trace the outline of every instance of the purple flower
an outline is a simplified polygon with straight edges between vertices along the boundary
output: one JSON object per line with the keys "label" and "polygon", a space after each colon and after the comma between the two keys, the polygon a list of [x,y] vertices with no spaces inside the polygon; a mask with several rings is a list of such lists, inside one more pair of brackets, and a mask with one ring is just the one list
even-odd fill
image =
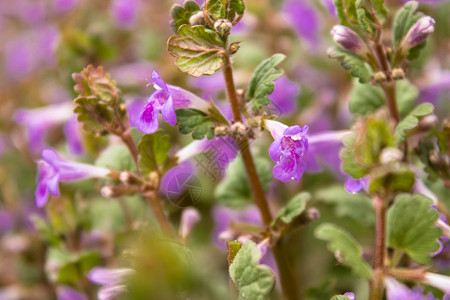
{"label": "purple flower", "polygon": [[400,283],[391,277],[386,277],[385,280],[386,292],[386,296],[387,300],[406,300],[404,299],[413,300],[438,300],[430,293],[427,295],[423,295],[423,290],[420,288],[409,289],[408,287]]}
{"label": "purple flower", "polygon": [[271,133],[275,141],[270,145],[269,152],[270,156],[277,164],[273,170],[274,177],[280,181],[287,182],[292,179],[299,181],[305,170],[307,165],[304,158],[308,150],[308,145],[307,132],[309,128],[306,124],[303,128],[298,125],[288,127],[285,125],[276,121],[266,120],[265,125]]}
{"label": "purple flower", "polygon": [[87,300],[87,296],[86,298],[84,295],[70,287],[66,286],[62,286],[57,288],[57,299],[60,300]]}
{"label": "purple flower", "polygon": [[348,177],[345,183],[345,188],[347,191],[348,192],[352,194],[356,194],[360,192],[361,190],[362,189],[367,190],[367,189],[369,178],[368,176],[358,179],[355,179],[351,177]]}
{"label": "purple flower", "polygon": [[71,10],[78,2],[78,0],[54,0],[53,5],[56,12],[61,13],[65,13]]}
{"label": "purple flower", "polygon": [[289,80],[285,75],[274,82],[275,86],[274,92],[268,96],[271,101],[271,107],[275,109],[276,113],[279,115],[288,114],[294,112],[297,108],[297,98],[300,92],[300,88],[293,82]]}
{"label": "purple flower", "polygon": [[201,217],[197,209],[190,207],[192,208],[188,208],[184,209],[181,218],[179,233],[180,236],[182,240],[186,240],[186,239],[190,233],[193,227],[200,221]]}
{"label": "purple flower", "polygon": [[41,154],[42,159],[37,162],[38,167],[37,186],[35,194],[36,204],[38,207],[42,207],[47,201],[50,194],[54,196],[59,196],[59,181],[70,181],[98,177],[105,177],[110,173],[109,169],[94,166],[86,164],[62,160],[59,156],[56,151],[50,148],[45,148]]}
{"label": "purple flower", "polygon": [[0,209],[0,235],[6,233],[14,227],[15,220],[14,219],[14,214],[11,212],[7,210],[2,209],[1,211]]}
{"label": "purple flower", "polygon": [[139,118],[140,112],[144,109],[146,105],[145,103],[145,99],[144,99],[140,97],[134,97],[136,98],[126,99],[125,101],[127,108],[129,123],[131,127],[136,127],[136,124]]}
{"label": "purple flower", "polygon": [[51,127],[62,124],[70,119],[73,115],[73,104],[68,102],[67,103],[57,104],[35,109],[20,109],[16,111],[13,117],[16,122],[25,126],[26,126],[30,151],[34,153],[39,152],[44,146],[44,138]]}
{"label": "purple flower", "polygon": [[351,300],[355,300],[355,294],[351,292],[347,292],[343,295],[345,296]]}
{"label": "purple flower", "polygon": [[194,77],[190,77],[190,82],[192,86],[201,90],[201,96],[205,99],[213,98],[214,99],[218,99],[219,93],[224,92],[225,84],[223,73],[220,70],[212,75],[206,76]]}
{"label": "purple flower", "polygon": [[111,9],[112,14],[117,24],[122,27],[128,28],[133,26],[136,20],[137,14],[139,10],[140,4],[140,0],[113,0],[112,4]]}
{"label": "purple flower", "polygon": [[185,191],[190,180],[195,178],[195,168],[190,162],[186,161],[171,169],[165,173],[161,180],[160,192],[167,198],[171,199],[181,196]]}
{"label": "purple flower", "polygon": [[67,139],[68,146],[68,150],[71,154],[78,155],[82,155],[84,152],[82,141],[82,138],[79,129],[80,125],[77,121],[75,116],[74,116],[66,122],[64,129],[64,133]]}
{"label": "purple flower", "polygon": [[126,277],[134,274],[136,272],[133,270],[128,268],[114,269],[108,269],[100,267],[94,267],[90,272],[88,276],[89,280],[93,283],[103,285],[99,290],[97,295],[99,300],[112,300],[121,294],[127,291],[125,283]]}
{"label": "purple flower", "polygon": [[426,284],[434,287],[438,289],[439,289],[445,293],[450,293],[450,277],[448,276],[443,275],[429,272],[427,272],[423,281]]}
{"label": "purple flower", "polygon": [[175,108],[187,108],[191,107],[200,110],[207,111],[208,107],[208,103],[195,95],[185,90],[175,86],[167,85],[161,78],[157,71],[153,71],[152,76],[153,83],[151,82],[157,90],[149,97],[148,102],[144,109],[142,110],[136,123],[137,127],[141,132],[149,134],[155,132],[158,128],[158,114],[161,110],[163,119],[173,127],[176,123]]}
{"label": "purple flower", "polygon": [[318,38],[320,35],[320,24],[319,17],[316,10],[309,5],[305,0],[289,0],[285,2],[283,10],[288,19],[293,25],[300,36],[305,39],[309,46],[313,48],[317,47],[318,43]]}
{"label": "purple flower", "polygon": [[336,25],[332,28],[331,33],[333,40],[344,48],[348,50],[363,56],[368,52],[367,46],[365,44],[361,39],[354,31],[347,27],[342,25]]}
{"label": "purple flower", "polygon": [[435,20],[428,16],[424,16],[417,21],[410,29],[407,34],[404,38],[402,42],[402,46],[409,49],[425,41],[429,35],[431,35],[434,31]]}

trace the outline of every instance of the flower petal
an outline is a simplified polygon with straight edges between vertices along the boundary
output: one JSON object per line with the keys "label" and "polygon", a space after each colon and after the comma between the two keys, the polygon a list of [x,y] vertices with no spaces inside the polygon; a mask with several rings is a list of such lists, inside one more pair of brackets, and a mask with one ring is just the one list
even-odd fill
{"label": "flower petal", "polygon": [[169,96],[169,97],[162,107],[162,116],[164,120],[165,121],[172,126],[175,126],[176,124],[176,116],[175,111],[173,105],[173,100],[171,96]]}
{"label": "flower petal", "polygon": [[168,92],[168,89],[166,83],[161,78],[158,72],[154,70],[152,73],[152,79],[154,84],[161,89],[167,92]]}
{"label": "flower petal", "polygon": [[59,176],[60,175],[56,174],[50,178],[46,180],[48,190],[50,193],[52,195],[56,197],[60,196],[59,195],[59,185],[58,187],[59,180]]}
{"label": "flower petal", "polygon": [[158,122],[157,115],[159,111],[159,104],[158,106],[156,102],[151,102],[147,104],[147,105],[144,109],[140,114],[137,121],[136,120],[136,125],[138,130],[144,133],[150,134],[155,132],[158,128]]}
{"label": "flower petal", "polygon": [[276,162],[280,161],[282,154],[282,138],[279,138],[273,142],[269,148],[269,154],[272,160],[276,161]]}
{"label": "flower petal", "polygon": [[273,169],[273,174],[276,179],[281,181],[283,182],[287,182],[292,179],[295,175],[295,171],[297,168],[297,164],[296,160],[292,157],[288,155],[283,155],[282,159],[280,161]]}
{"label": "flower petal", "polygon": [[48,199],[49,194],[46,183],[44,182],[40,182],[37,187],[35,192],[35,196],[36,206],[41,207],[43,207],[46,203]]}

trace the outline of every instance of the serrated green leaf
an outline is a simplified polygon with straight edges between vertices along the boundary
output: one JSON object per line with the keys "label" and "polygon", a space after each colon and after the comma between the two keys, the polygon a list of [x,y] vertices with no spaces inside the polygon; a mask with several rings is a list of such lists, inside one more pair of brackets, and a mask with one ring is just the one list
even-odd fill
{"label": "serrated green leaf", "polygon": [[235,21],[236,15],[242,15],[245,10],[245,5],[243,0],[209,0],[206,5],[206,11],[209,17],[212,21],[216,21],[220,19],[227,19],[231,22]]}
{"label": "serrated green leaf", "polygon": [[225,45],[217,32],[209,29],[202,25],[189,27],[187,24],[181,26],[178,30],[177,36],[170,37],[168,41],[168,50],[171,55],[177,58],[176,63],[177,67],[182,71],[187,73],[194,77],[198,77],[202,75],[212,75],[221,67],[223,60],[222,53],[223,55]]}
{"label": "serrated green leaf", "polygon": [[190,23],[190,17],[202,9],[200,7],[195,1],[191,0],[186,0],[188,1],[185,1],[183,6],[178,4],[173,5],[171,9],[172,22],[171,23],[172,30],[176,33],[181,25],[187,24],[188,26]]}
{"label": "serrated green leaf", "polygon": [[243,0],[232,0],[230,1],[228,18],[231,22],[234,19],[235,15],[235,14],[240,15],[241,15],[244,13],[245,9],[245,4]]}
{"label": "serrated green leaf", "polygon": [[368,227],[373,225],[375,220],[372,200],[362,193],[355,194],[351,194],[346,191],[342,185],[334,185],[330,187],[325,187],[321,189],[315,194],[315,198],[323,202],[334,205],[334,209],[335,215],[339,217],[345,217],[354,220],[360,224]]}
{"label": "serrated green leaf", "polygon": [[336,295],[332,297],[331,300],[349,300],[351,299],[346,296],[342,295]]}
{"label": "serrated green leaf", "polygon": [[409,112],[413,109],[415,101],[420,93],[417,88],[407,80],[401,80],[396,82],[396,98],[399,112],[402,117],[406,116]]}
{"label": "serrated green leaf", "polygon": [[245,299],[258,300],[268,299],[269,294],[273,288],[275,283],[275,276],[271,270],[266,266],[257,263],[261,260],[261,252],[253,241],[247,241],[238,252],[233,262],[230,266],[229,271],[230,276],[239,292],[239,299],[241,300]]}
{"label": "serrated green leaf", "polygon": [[202,139],[206,136],[211,140],[214,136],[214,123],[207,115],[202,112],[198,110],[192,109],[176,109],[176,113],[178,128],[180,133],[184,134],[188,134],[192,133],[192,137],[195,139]]}
{"label": "serrated green leaf", "polygon": [[107,132],[102,124],[105,124],[113,120],[113,112],[105,103],[99,102],[98,98],[93,96],[83,97],[80,96],[73,101],[77,105],[74,110],[74,113],[77,114],[77,121],[83,124],[83,129],[91,133],[103,135],[107,133]]}
{"label": "serrated green leaf", "polygon": [[406,137],[406,131],[415,128],[418,124],[420,119],[432,113],[435,107],[430,103],[423,103],[410,112],[401,122],[399,122],[396,128],[395,133],[398,143],[403,142]]}
{"label": "serrated green leaf", "polygon": [[349,71],[351,76],[359,79],[359,83],[365,83],[369,82],[371,75],[371,71],[365,62],[361,57],[354,53],[350,51],[344,49],[340,47],[329,48],[331,49],[328,52],[328,56],[332,59],[338,60],[343,68]]}
{"label": "serrated green leaf", "polygon": [[252,109],[255,111],[260,110],[264,106],[270,105],[270,99],[266,97],[273,93],[275,86],[273,82],[279,78],[284,75],[284,71],[276,67],[287,57],[282,54],[276,54],[271,57],[267,59],[260,63],[254,72],[250,81],[246,95],[246,101],[251,101]]}
{"label": "serrated green leaf", "polygon": [[431,259],[430,254],[437,251],[439,248],[438,240],[441,235],[441,231],[435,224],[439,217],[438,213],[435,209],[431,208],[432,202],[430,199],[418,194],[410,195],[404,194],[396,197],[394,204],[389,210],[387,214],[387,246],[406,252],[414,261],[423,264],[428,263]]}
{"label": "serrated green leaf", "polygon": [[[252,193],[241,156],[240,156],[230,163],[226,171],[225,178],[220,182],[215,191],[215,197],[223,204],[228,207],[235,208],[241,208],[252,203]],[[272,162],[265,157],[259,156],[255,156],[255,165],[262,184],[265,191],[268,191],[269,185],[273,178],[272,171]]]}
{"label": "serrated green leaf", "polygon": [[289,224],[293,219],[297,217],[305,210],[307,202],[311,199],[311,195],[310,194],[306,192],[302,192],[291,199],[289,203],[284,207],[279,210],[276,217],[273,222],[275,225],[280,218],[285,224]]}
{"label": "serrated green leaf", "polygon": [[359,24],[363,30],[367,33],[371,34],[373,31],[371,24],[366,15],[366,10],[362,8],[358,8],[357,11],[357,16]]}
{"label": "serrated green leaf", "polygon": [[341,24],[347,26],[351,24],[357,24],[358,20],[356,11],[355,0],[333,0],[333,3],[336,8],[337,14]]}
{"label": "serrated green leaf", "polygon": [[402,9],[397,12],[394,19],[393,31],[394,41],[394,50],[406,35],[411,27],[420,19],[420,15],[415,13],[418,6],[418,2],[414,1],[410,1],[404,5]]}
{"label": "serrated green leaf", "polygon": [[168,158],[168,153],[171,147],[170,138],[168,135],[163,135],[163,132],[160,130],[152,134],[147,134],[143,136],[138,145],[139,159],[139,163],[141,171],[144,175],[148,175],[152,171],[158,170],[159,166],[165,162]]}
{"label": "serrated green leaf", "polygon": [[330,251],[333,252],[337,259],[345,265],[351,268],[356,275],[366,277],[364,278],[371,279],[371,268],[369,264],[361,258],[362,252],[362,248],[348,232],[334,224],[324,223],[316,228],[315,232],[315,236],[320,239],[328,242],[327,246]]}
{"label": "serrated green leaf", "polygon": [[384,5],[384,0],[371,0],[373,7],[380,22],[383,23],[386,18],[388,14],[388,11]]}
{"label": "serrated green leaf", "polygon": [[95,163],[98,166],[120,171],[134,171],[136,168],[130,153],[128,149],[125,145],[120,144],[118,145],[112,145],[102,151],[100,155],[97,159]]}

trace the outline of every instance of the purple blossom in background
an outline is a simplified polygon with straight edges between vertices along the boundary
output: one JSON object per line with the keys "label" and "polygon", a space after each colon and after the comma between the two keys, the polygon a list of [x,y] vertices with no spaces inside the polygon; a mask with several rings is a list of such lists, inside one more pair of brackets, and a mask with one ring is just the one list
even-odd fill
{"label": "purple blossom in background", "polygon": [[324,0],[322,1],[325,6],[328,10],[329,14],[333,17],[336,17],[337,15],[336,11],[336,7],[334,5],[333,0]]}
{"label": "purple blossom in background", "polygon": [[270,145],[269,152],[270,156],[277,164],[273,170],[274,177],[280,181],[287,182],[292,179],[296,180],[298,183],[306,168],[307,165],[304,158],[308,150],[308,145],[307,132],[309,128],[306,124],[303,128],[298,125],[288,127],[285,125],[276,121],[266,120],[265,123],[266,128],[270,131],[275,141]]}
{"label": "purple blossom in background", "polygon": [[113,16],[115,21],[118,26],[128,28],[133,26],[136,20],[140,5],[140,0],[113,0],[111,6],[111,12]]}
{"label": "purple blossom in background", "polygon": [[20,109],[16,111],[13,117],[16,123],[26,126],[27,134],[30,151],[33,153],[39,152],[44,146],[44,139],[50,128],[64,123],[73,117],[73,104],[69,102],[65,103],[57,104],[35,109]]}
{"label": "purple blossom in background", "polygon": [[88,276],[89,280],[93,283],[103,285],[99,290],[97,295],[99,300],[112,300],[121,294],[127,291],[126,284],[125,286],[126,277],[134,274],[136,272],[134,270],[126,268],[116,269],[108,269],[100,267],[94,267],[90,272]]}
{"label": "purple blossom in background", "polygon": [[183,210],[181,218],[179,233],[180,236],[182,240],[186,239],[190,233],[193,227],[201,220],[201,216],[198,211],[197,209],[191,207]]}
{"label": "purple blossom in background", "polygon": [[444,94],[450,92],[450,71],[445,70],[441,70],[439,65],[431,64],[425,72],[429,78],[425,83],[420,85],[419,102],[429,102],[436,106],[441,99]]}
{"label": "purple blossom in background", "polygon": [[6,233],[11,230],[14,226],[15,221],[13,213],[9,211],[4,209],[0,209],[0,235]]}
{"label": "purple blossom in background", "polygon": [[27,75],[32,71],[34,67],[33,62],[33,48],[29,41],[21,37],[16,38],[8,41],[5,46],[4,50],[5,72],[7,74],[13,78],[18,79],[23,77]]}
{"label": "purple blossom in background", "polygon": [[291,81],[285,76],[284,76],[274,81],[275,88],[272,94],[267,97],[271,100],[270,106],[273,107],[277,114],[281,115],[285,114],[289,114],[293,112],[297,109],[297,99],[300,93],[300,89],[295,83]]}
{"label": "purple blossom in background", "polygon": [[161,110],[163,119],[172,126],[176,124],[175,108],[185,108],[192,107],[204,111],[208,109],[208,102],[207,102],[193,94],[179,87],[168,85],[162,80],[158,72],[153,71],[152,76],[152,82],[149,84],[153,84],[156,90],[149,98],[147,104],[140,114],[136,124],[139,131],[149,134],[155,132],[158,128],[158,114]]}
{"label": "purple blossom in background", "polygon": [[318,38],[320,35],[320,25],[319,16],[316,10],[308,4],[306,0],[287,0],[284,5],[283,12],[294,27],[299,35],[301,37],[305,40],[310,48],[316,48],[319,42]]}
{"label": "purple blossom in background", "polygon": [[369,178],[368,176],[358,179],[355,179],[351,177],[348,177],[345,183],[345,188],[347,191],[348,192],[352,194],[356,194],[360,192],[362,189],[367,190]]}
{"label": "purple blossom in background", "polygon": [[343,295],[345,296],[351,300],[355,300],[355,294],[351,292],[347,292]]}
{"label": "purple blossom in background", "polygon": [[[174,197],[178,197],[182,195],[185,191],[187,187],[185,184],[189,182],[189,178],[195,173],[195,169],[193,165],[188,161],[186,161],[171,169],[165,173],[161,180],[160,191],[166,198]],[[176,180],[172,179],[176,178]]]}
{"label": "purple blossom in background", "polygon": [[50,194],[56,197],[59,196],[59,181],[71,181],[90,178],[101,177],[105,177],[110,173],[109,169],[94,166],[86,164],[62,160],[59,156],[56,151],[50,148],[47,148],[42,151],[41,155],[42,159],[37,162],[38,167],[37,182],[37,186],[35,194],[36,205],[39,207],[45,205]]}
{"label": "purple blossom in background", "polygon": [[195,87],[199,89],[201,94],[202,98],[207,99],[211,98],[214,99],[218,99],[219,92],[224,92],[225,86],[225,82],[223,74],[220,70],[212,75],[206,75],[198,77],[190,77],[190,84]]}
{"label": "purple blossom in background", "polygon": [[87,296],[86,298],[84,295],[70,287],[66,286],[62,286],[57,288],[57,299],[60,300],[87,300]]}
{"label": "purple blossom in background", "polygon": [[64,129],[64,133],[66,138],[67,138],[68,148],[69,153],[76,155],[80,155],[84,154],[84,149],[82,143],[82,139],[79,128],[80,126],[74,115],[70,120],[66,122]]}
{"label": "purple blossom in background", "polygon": [[59,13],[64,13],[68,12],[74,8],[77,4],[79,0],[54,0],[53,2],[53,6],[56,12]]}
{"label": "purple blossom in background", "polygon": [[413,288],[415,289],[410,289],[406,286],[400,283],[391,277],[386,277],[385,280],[386,292],[386,296],[387,300],[407,300],[405,299],[412,300],[439,300],[435,298],[431,292],[427,295],[423,295],[423,290],[418,287]]}
{"label": "purple blossom in background", "polygon": [[112,78],[121,83],[121,86],[141,86],[146,82],[145,78],[147,78],[148,74],[152,73],[153,67],[149,62],[143,61],[137,61],[132,63],[124,64],[120,65],[112,68],[110,72]]}

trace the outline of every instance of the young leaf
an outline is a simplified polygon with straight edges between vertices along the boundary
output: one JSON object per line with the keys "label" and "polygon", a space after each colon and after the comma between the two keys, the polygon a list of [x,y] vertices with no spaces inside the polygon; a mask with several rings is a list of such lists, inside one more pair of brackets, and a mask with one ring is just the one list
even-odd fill
{"label": "young leaf", "polygon": [[365,83],[369,82],[371,76],[371,72],[366,64],[362,58],[356,54],[350,51],[344,49],[340,47],[335,47],[328,50],[328,54],[329,58],[334,59],[340,61],[341,65],[344,69],[349,70],[351,76],[359,79],[359,83]]}
{"label": "young leaf", "polygon": [[176,63],[177,67],[182,71],[196,77],[203,75],[213,75],[221,66],[223,61],[222,54],[224,51],[225,44],[220,37],[215,31],[208,29],[202,25],[190,27],[191,26],[184,24],[178,30],[177,36],[170,37],[168,41],[168,50],[171,55],[177,58]]}
{"label": "young leaf", "polygon": [[346,141],[346,147],[343,147],[340,151],[339,156],[342,162],[342,170],[347,174],[356,179],[362,178],[368,174],[369,170],[367,167],[361,165],[356,161],[355,157],[354,140],[354,136]]}
{"label": "young leaf", "polygon": [[168,153],[171,147],[170,138],[168,135],[163,135],[162,131],[159,130],[152,134],[148,134],[144,135],[138,145],[138,150],[140,155],[139,159],[139,163],[141,171],[144,175],[148,175],[152,171],[154,171],[158,169],[160,165],[164,163],[168,158]]}
{"label": "young leaf", "polygon": [[371,268],[368,263],[361,258],[362,253],[362,249],[361,247],[350,234],[341,228],[333,224],[324,223],[315,229],[315,236],[320,239],[328,242],[328,249],[333,252],[337,259],[345,265],[351,268],[356,275],[366,277],[364,278],[371,279]]}
{"label": "young leaf", "polygon": [[135,171],[135,165],[128,149],[125,145],[121,144],[116,144],[110,146],[103,151],[97,159],[95,165],[111,169],[124,171],[126,170],[131,171]]}
{"label": "young leaf", "polygon": [[306,192],[302,192],[297,195],[291,199],[289,203],[284,207],[280,209],[277,215],[272,224],[276,224],[280,218],[285,224],[289,224],[293,219],[297,217],[304,211],[306,207],[306,203],[311,199],[311,195],[310,194]]}
{"label": "young leaf", "polygon": [[171,9],[171,13],[172,19],[171,26],[174,33],[178,33],[177,32],[180,26],[185,24],[189,25],[191,16],[202,10],[201,9],[200,6],[195,1],[191,0],[188,0],[184,2],[184,6],[178,4],[174,4]]}
{"label": "young leaf", "polygon": [[395,135],[399,143],[403,141],[406,137],[406,131],[415,128],[418,124],[420,119],[432,113],[435,107],[430,103],[425,103],[418,106],[407,115],[397,126],[395,131]]}
{"label": "young leaf", "polygon": [[216,21],[220,19],[227,19],[232,23],[235,19],[236,15],[242,15],[245,9],[245,5],[243,0],[209,0],[206,5],[206,9],[207,13],[211,20]]}
{"label": "young leaf", "polygon": [[357,1],[351,0],[333,0],[333,3],[336,8],[337,14],[342,25],[348,26],[351,24],[357,24],[358,20],[357,16],[355,2]]}
{"label": "young leaf", "polygon": [[215,124],[207,115],[202,112],[198,110],[192,109],[177,109],[176,114],[179,132],[183,134],[188,134],[192,133],[192,137],[195,139],[202,139],[206,136],[211,140],[214,136],[214,132],[213,128]]}
{"label": "young leaf", "polygon": [[417,88],[407,80],[401,80],[396,82],[396,96],[398,108],[400,115],[404,117],[413,109],[415,101],[420,93]]}
{"label": "young leaf", "polygon": [[388,14],[388,11],[384,5],[384,0],[372,0],[372,4],[378,18],[381,23],[383,23],[386,18]]}
{"label": "young leaf", "polygon": [[270,105],[270,99],[266,97],[273,93],[275,87],[273,82],[282,76],[283,76],[284,72],[283,70],[276,68],[286,57],[285,55],[281,54],[276,54],[271,57],[265,60],[259,64],[252,76],[248,89],[246,93],[246,101],[251,101],[252,110],[256,111],[260,110],[264,106]]}
{"label": "young leaf", "polygon": [[433,201],[419,194],[410,195],[403,194],[396,197],[394,204],[389,210],[387,214],[387,245],[405,252],[415,261],[422,264],[428,263],[431,259],[430,254],[437,251],[439,248],[438,240],[441,235],[441,231],[435,224],[439,217],[439,213],[431,207]]}
{"label": "young leaf", "polygon": [[394,19],[393,31],[394,41],[394,48],[399,45],[399,44],[406,35],[411,27],[420,19],[421,15],[415,13],[418,6],[418,2],[414,1],[409,1],[411,2],[406,3],[402,9],[397,12]]}
{"label": "young leaf", "polygon": [[266,266],[257,263],[261,260],[261,252],[253,241],[247,241],[239,251],[235,257],[233,262],[230,266],[229,271],[230,276],[239,292],[239,300],[248,299],[255,299],[259,300],[268,299],[269,294],[273,288],[275,281],[275,276],[271,270]]}

